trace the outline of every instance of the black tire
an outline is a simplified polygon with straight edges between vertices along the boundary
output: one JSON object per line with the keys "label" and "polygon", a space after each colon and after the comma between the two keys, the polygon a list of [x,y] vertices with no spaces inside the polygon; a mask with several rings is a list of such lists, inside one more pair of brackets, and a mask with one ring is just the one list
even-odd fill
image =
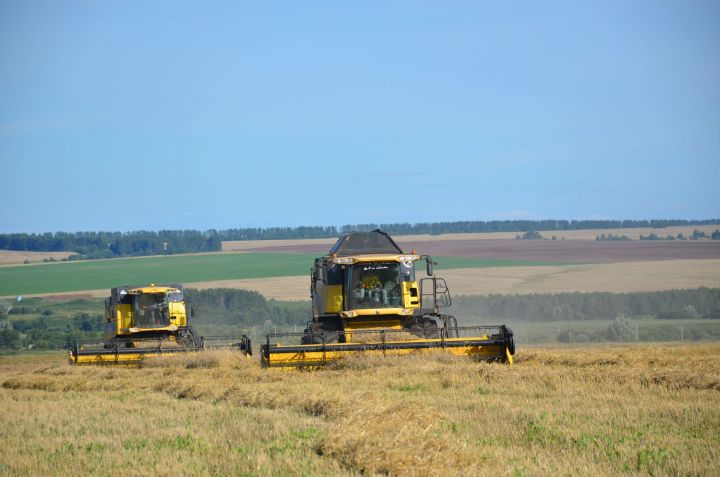
{"label": "black tire", "polygon": [[106,349],[132,348],[134,347],[131,340],[119,340],[113,339],[108,342],[104,343],[105,350]]}
{"label": "black tire", "polygon": [[322,344],[322,336],[307,329],[304,330],[305,335],[301,337],[301,344],[305,345],[316,344]]}
{"label": "black tire", "polygon": [[515,346],[514,335],[511,329],[510,328],[506,328],[507,342],[507,348],[510,355],[514,355],[515,353]]}
{"label": "black tire", "polygon": [[405,328],[406,331],[419,337],[422,337],[423,333],[423,329],[421,325],[419,323],[415,322],[416,323],[412,323],[409,327]]}
{"label": "black tire", "polygon": [[437,324],[436,321],[430,318],[420,317],[410,325],[409,332],[421,338],[430,339],[436,339],[440,338],[440,329]]}
{"label": "black tire", "polygon": [[424,323],[423,328],[423,334],[425,338],[430,339],[440,339],[440,330],[436,322],[429,320]]}
{"label": "black tire", "polygon": [[335,323],[325,322],[313,322],[308,324],[308,326],[304,331],[304,336],[301,337],[301,344],[322,344],[337,343],[339,340],[339,334]]}
{"label": "black tire", "polygon": [[193,348],[198,347],[198,341],[194,329],[189,327],[185,330],[180,330],[177,335],[176,340],[182,347],[187,348]]}

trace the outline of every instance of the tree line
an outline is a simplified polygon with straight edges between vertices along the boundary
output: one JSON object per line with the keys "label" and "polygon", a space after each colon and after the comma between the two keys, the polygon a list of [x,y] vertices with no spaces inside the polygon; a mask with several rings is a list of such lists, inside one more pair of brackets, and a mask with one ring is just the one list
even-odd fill
{"label": "tree line", "polygon": [[[575,325],[567,327],[555,335],[555,341],[562,343],[611,342],[647,342],[670,341],[686,341],[715,340],[720,339],[720,327],[717,322],[710,321],[704,322],[669,322],[661,324],[632,319],[621,314],[604,327],[594,327]],[[527,342],[552,342],[552,337],[547,335],[541,336],[529,334],[524,336]]]}
{"label": "tree line", "polygon": [[[78,341],[98,340],[102,338],[104,327],[103,315],[99,314],[77,313],[70,317],[63,319],[52,319],[52,309],[44,309],[40,317],[32,319],[14,319],[9,327],[6,320],[0,321],[0,348],[21,349],[59,349]],[[11,314],[20,315],[33,313],[39,310],[26,307],[12,309]],[[0,320],[4,314],[0,312]]]}
{"label": "tree line", "polygon": [[62,232],[38,234],[15,233],[11,234],[0,234],[0,249],[24,251],[61,252],[76,252],[70,258],[71,260],[86,258],[92,259],[125,256],[138,256],[219,251],[221,247],[221,239],[217,233],[203,232],[192,230],[174,231],[164,230],[159,232],[147,231],[121,232],[78,232],[72,233]]}
{"label": "tree line", "polygon": [[700,288],[687,290],[673,290],[652,292],[612,293],[605,292],[513,295],[459,296],[453,298],[453,305],[451,313],[459,317],[471,316],[483,319],[522,321],[573,321],[614,319],[619,316],[646,316],[669,320],[697,318],[720,319],[720,288]]}
{"label": "tree line", "polygon": [[702,231],[695,229],[693,233],[688,236],[682,233],[678,233],[676,236],[670,235],[664,237],[655,233],[650,233],[647,235],[640,235],[639,240],[652,240],[650,241],[659,240],[697,240],[701,239],[708,238],[712,240],[720,240],[720,229],[716,230],[709,235]]}
{"label": "tree line", "polygon": [[392,235],[474,233],[504,232],[531,233],[538,231],[564,231],[568,230],[653,227],[659,229],[671,226],[720,225],[720,219],[704,220],[525,220],[465,221],[420,223],[361,224],[337,226],[310,226],[255,228],[241,228],[203,231],[189,230],[136,231],[130,232],[61,232],[36,234],[18,233],[0,234],[0,249],[21,251],[74,252],[70,259],[97,258],[220,251],[222,241],[241,240],[262,240],[332,238],[355,231],[370,231],[378,228]]}
{"label": "tree line", "polygon": [[[623,293],[572,293],[517,295],[457,296],[448,312],[456,316],[461,326],[476,323],[538,323],[551,329],[552,322],[576,322],[578,330],[565,329],[555,339],[559,341],[620,341],[637,339],[641,341],[676,339],[679,327],[689,319],[701,319],[705,324],[686,325],[685,332],[686,339],[718,338],[720,314],[720,288],[698,288],[700,289]],[[211,289],[203,290],[185,289],[186,297],[195,311],[191,324],[204,336],[249,334],[258,340],[271,331],[302,331],[311,317],[310,302],[288,302],[268,300],[258,292],[240,289]],[[102,302],[83,300],[65,304],[32,298],[30,303],[10,308],[9,314],[0,307],[0,348],[57,349],[76,341],[101,340],[103,332]],[[655,317],[668,325],[640,328],[628,318]],[[605,320],[609,325],[590,332],[585,325],[590,320]],[[98,310],[90,313],[77,311],[77,307],[86,310]],[[531,338],[526,334],[523,339]]]}

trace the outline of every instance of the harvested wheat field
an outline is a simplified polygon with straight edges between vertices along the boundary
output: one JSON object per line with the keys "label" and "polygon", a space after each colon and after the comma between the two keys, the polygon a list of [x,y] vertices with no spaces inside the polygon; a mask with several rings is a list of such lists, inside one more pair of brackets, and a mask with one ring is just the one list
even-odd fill
{"label": "harvested wheat field", "polygon": [[348,360],[318,371],[270,371],[259,368],[258,362],[227,351],[149,359],[143,369],[71,367],[58,355],[0,357],[0,436],[0,468],[4,475],[76,475],[126,473],[137,475],[559,475],[718,475],[720,471],[720,343],[691,346],[662,345],[520,350],[515,366],[474,362],[445,354]]}
{"label": "harvested wheat field", "polygon": [[592,292],[599,291],[617,293],[656,291],[702,287],[720,287],[720,260],[667,260],[661,261],[610,263],[540,267],[500,267],[457,269],[438,271],[438,275],[446,278],[453,295],[519,294],[536,293]]}
{"label": "harvested wheat field", "polygon": [[22,251],[0,250],[0,266],[5,265],[13,265],[25,263],[41,263],[44,261],[60,261],[74,254],[74,252],[32,252]]}

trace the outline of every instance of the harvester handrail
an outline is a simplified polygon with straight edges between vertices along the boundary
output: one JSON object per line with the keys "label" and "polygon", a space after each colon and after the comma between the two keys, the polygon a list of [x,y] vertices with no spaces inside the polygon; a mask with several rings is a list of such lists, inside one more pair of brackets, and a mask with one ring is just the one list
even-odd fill
{"label": "harvester handrail", "polygon": [[[322,337],[342,335],[346,333],[354,335],[379,335],[383,338],[389,336],[403,334],[407,334],[407,330],[385,329],[368,329],[370,330],[334,331],[319,331],[310,333],[306,332],[288,332],[270,333],[266,334],[266,340],[268,345],[273,344],[272,339],[283,338],[301,337],[310,335],[315,336]],[[480,333],[485,332],[491,332],[495,334],[500,334],[504,332],[506,327],[505,325],[472,325],[468,326],[458,326],[445,328],[439,328],[440,335],[440,339],[448,339],[452,336],[452,332],[471,331]]]}

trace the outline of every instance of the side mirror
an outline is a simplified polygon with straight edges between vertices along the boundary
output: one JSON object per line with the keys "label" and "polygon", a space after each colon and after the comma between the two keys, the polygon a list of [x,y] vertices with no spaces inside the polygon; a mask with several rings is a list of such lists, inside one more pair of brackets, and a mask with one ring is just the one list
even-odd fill
{"label": "side mirror", "polygon": [[433,262],[431,257],[426,255],[427,273],[428,276],[432,276],[433,274]]}

